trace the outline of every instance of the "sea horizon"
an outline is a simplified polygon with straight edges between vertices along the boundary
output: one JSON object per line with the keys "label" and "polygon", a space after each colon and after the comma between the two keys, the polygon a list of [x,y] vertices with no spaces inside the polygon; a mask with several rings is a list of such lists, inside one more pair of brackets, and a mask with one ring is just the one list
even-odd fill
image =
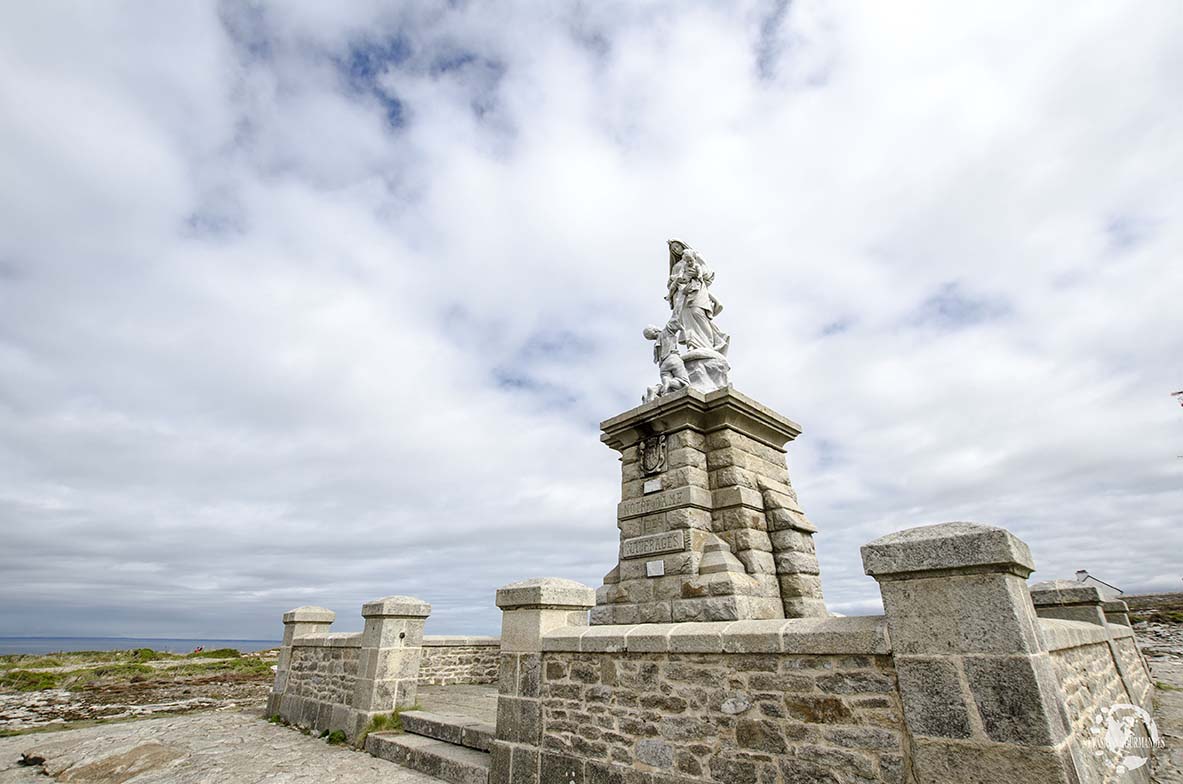
{"label": "sea horizon", "polygon": [[199,647],[211,650],[218,648],[234,648],[243,653],[279,647],[281,640],[218,638],[95,637],[49,636],[0,636],[0,656],[13,655],[39,655],[93,650],[98,651],[131,650],[139,648],[150,648],[157,651],[173,653],[188,653]]}

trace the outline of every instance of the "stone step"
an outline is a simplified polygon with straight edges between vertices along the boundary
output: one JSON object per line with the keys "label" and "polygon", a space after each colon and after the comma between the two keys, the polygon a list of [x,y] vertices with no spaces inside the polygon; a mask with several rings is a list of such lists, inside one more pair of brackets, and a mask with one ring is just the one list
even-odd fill
{"label": "stone step", "polygon": [[372,755],[455,784],[488,784],[491,762],[491,754],[420,735],[382,732],[369,734],[364,748]]}
{"label": "stone step", "polygon": [[427,711],[407,711],[399,714],[405,732],[428,737],[469,748],[487,752],[491,750],[495,732],[495,726],[468,716],[436,713]]}

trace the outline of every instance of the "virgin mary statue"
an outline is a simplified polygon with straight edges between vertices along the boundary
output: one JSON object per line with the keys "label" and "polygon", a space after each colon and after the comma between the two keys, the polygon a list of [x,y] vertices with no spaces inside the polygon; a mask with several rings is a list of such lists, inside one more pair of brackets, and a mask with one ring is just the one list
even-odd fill
{"label": "virgin mary statue", "polygon": [[709,290],[714,278],[714,273],[698,253],[678,240],[668,240],[670,268],[667,286],[667,296],[671,309],[671,321],[676,323],[681,332],[680,341],[689,351],[696,352],[705,357],[716,351],[718,355],[726,355],[730,338],[715,325],[714,318],[722,311],[722,305]]}

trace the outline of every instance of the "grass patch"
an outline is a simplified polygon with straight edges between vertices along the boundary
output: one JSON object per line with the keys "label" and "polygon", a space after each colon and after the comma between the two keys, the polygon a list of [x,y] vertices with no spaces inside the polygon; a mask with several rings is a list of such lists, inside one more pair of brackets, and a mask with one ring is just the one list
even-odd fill
{"label": "grass patch", "polygon": [[61,681],[62,673],[34,672],[20,669],[16,670],[10,670],[0,674],[0,686],[21,692],[37,691],[57,688]]}
{"label": "grass patch", "polygon": [[[271,676],[271,661],[253,657],[244,657],[235,649],[221,649],[199,655],[213,659],[209,661],[190,661],[194,656],[165,653],[143,648],[130,651],[104,652],[83,652],[46,656],[21,656],[7,657],[4,667],[0,667],[0,687],[23,692],[60,688],[84,688],[98,681],[119,681],[141,683],[150,679],[168,679],[187,676],[238,675],[249,677]],[[39,668],[63,668],[72,665],[96,665],[47,672]],[[150,667],[147,662],[163,662],[164,666]]]}
{"label": "grass patch", "polygon": [[271,674],[271,664],[264,660],[253,658],[230,658],[207,662],[196,662],[184,664],[176,667],[170,667],[159,672],[172,676],[188,676],[205,675],[221,673],[241,673],[251,675]]}
{"label": "grass patch", "polygon": [[210,658],[233,659],[240,658],[242,655],[238,650],[230,648],[223,648],[210,651],[195,652],[185,655],[185,658]]}
{"label": "grass patch", "polygon": [[87,687],[101,680],[121,680],[133,683],[143,682],[156,672],[153,668],[143,664],[125,663],[115,663],[93,668],[81,669],[60,673],[62,677],[60,682],[65,688],[82,687]]}
{"label": "grass patch", "polygon": [[161,653],[149,648],[141,648],[132,651],[129,658],[134,661],[139,662],[144,662],[170,658],[171,654]]}
{"label": "grass patch", "polygon": [[68,667],[83,668],[87,665],[127,663],[140,663],[178,658],[178,655],[165,652],[159,652],[149,648],[142,648],[133,650],[117,651],[83,651],[56,653],[45,655],[16,655],[0,657],[0,671],[8,669],[35,669]]}
{"label": "grass patch", "polygon": [[1159,681],[1155,681],[1155,685],[1157,689],[1165,691],[1181,691],[1180,687]]}
{"label": "grass patch", "polygon": [[345,732],[341,730],[335,730],[327,734],[327,743],[331,745],[339,745],[345,743],[347,739]]}
{"label": "grass patch", "polygon": [[0,686],[23,692],[62,688],[84,687],[96,681],[103,680],[119,679],[131,682],[142,682],[157,671],[143,664],[131,663],[111,663],[92,668],[83,668],[74,670],[50,672],[21,670],[11,670],[0,673]]}
{"label": "grass patch", "polygon": [[355,744],[359,747],[363,747],[368,734],[372,732],[404,732],[400,714],[404,712],[422,710],[422,706],[417,704],[412,706],[403,708],[397,708],[389,714],[379,714],[373,717],[359,736]]}

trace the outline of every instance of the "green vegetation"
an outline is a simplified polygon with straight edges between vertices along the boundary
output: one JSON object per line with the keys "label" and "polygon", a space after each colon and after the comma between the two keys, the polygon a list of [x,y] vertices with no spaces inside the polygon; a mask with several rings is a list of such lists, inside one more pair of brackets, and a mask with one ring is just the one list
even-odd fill
{"label": "green vegetation", "polygon": [[37,691],[57,688],[60,682],[60,673],[38,672],[33,672],[26,670],[8,670],[0,674],[0,687],[22,692]]}
{"label": "green vegetation", "polygon": [[166,680],[177,678],[209,676],[228,676],[236,678],[250,678],[270,676],[272,659],[243,655],[235,649],[218,649],[198,654],[176,654],[142,648],[128,651],[89,651],[58,653],[49,656],[23,655],[0,657],[0,688],[19,691],[36,691],[57,688],[85,688],[93,684],[113,682],[141,683],[151,679]]}
{"label": "green vegetation", "polygon": [[327,743],[331,745],[339,745],[346,742],[346,734],[341,730],[335,730],[327,734]]}
{"label": "green vegetation", "polygon": [[397,708],[389,714],[379,714],[373,717],[355,742],[358,747],[363,747],[368,734],[372,732],[403,732],[401,713],[405,712],[422,710],[422,706],[417,704],[412,706],[403,708]]}
{"label": "green vegetation", "polygon": [[250,675],[271,674],[271,663],[266,660],[254,658],[238,658],[236,659],[222,659],[214,661],[188,663],[162,668],[157,672],[163,675],[196,676],[223,673],[242,673]]}
{"label": "green vegetation", "polygon": [[142,682],[146,676],[153,674],[156,670],[144,664],[130,663],[116,663],[93,668],[82,669],[61,673],[63,677],[63,684],[69,686],[79,686],[103,679],[113,679],[126,680],[130,682]]}
{"label": "green vegetation", "polygon": [[1165,691],[1179,691],[1180,688],[1170,684],[1159,681],[1155,681],[1155,685],[1157,689]]}
{"label": "green vegetation", "polygon": [[19,691],[37,691],[58,688],[68,688],[83,687],[95,681],[116,679],[131,682],[141,682],[156,671],[144,664],[123,663],[121,664],[106,664],[98,667],[73,670],[44,671],[10,670],[0,673],[0,686]]}
{"label": "green vegetation", "polygon": [[185,658],[220,658],[225,659],[236,658],[240,658],[242,655],[237,649],[223,648],[210,651],[204,651],[185,654]]}
{"label": "green vegetation", "polygon": [[1183,624],[1183,610],[1153,608],[1149,608],[1136,613],[1131,613],[1130,618],[1131,623],[1149,622],[1158,623],[1164,623]]}

